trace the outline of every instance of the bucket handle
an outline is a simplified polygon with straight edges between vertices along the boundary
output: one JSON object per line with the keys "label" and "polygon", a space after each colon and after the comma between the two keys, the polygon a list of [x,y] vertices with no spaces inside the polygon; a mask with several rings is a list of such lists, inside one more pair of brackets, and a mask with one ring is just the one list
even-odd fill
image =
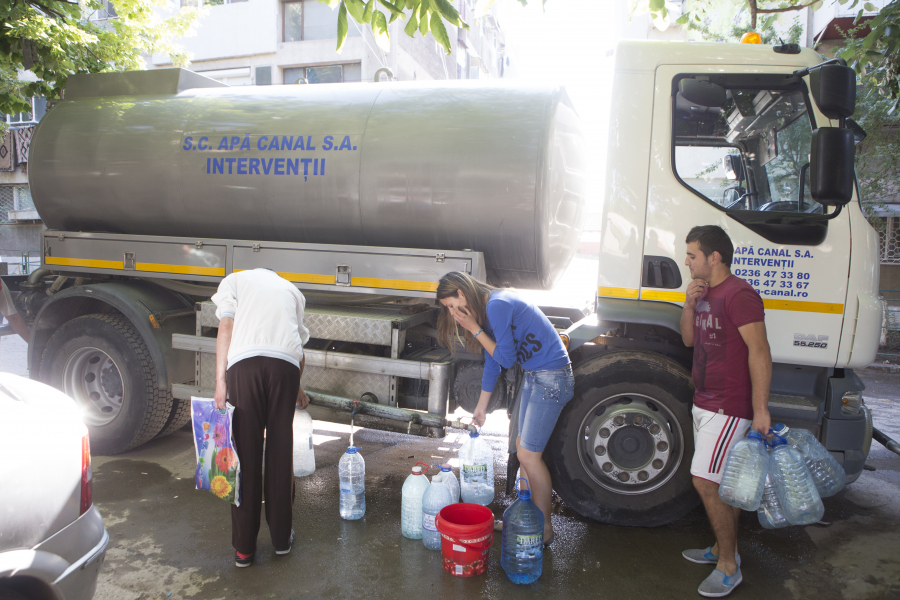
{"label": "bucket handle", "polygon": [[421,465],[425,467],[423,471],[419,474],[423,476],[426,472],[432,468],[432,465],[422,462],[417,462],[411,469],[411,474],[414,474],[413,469],[417,466]]}

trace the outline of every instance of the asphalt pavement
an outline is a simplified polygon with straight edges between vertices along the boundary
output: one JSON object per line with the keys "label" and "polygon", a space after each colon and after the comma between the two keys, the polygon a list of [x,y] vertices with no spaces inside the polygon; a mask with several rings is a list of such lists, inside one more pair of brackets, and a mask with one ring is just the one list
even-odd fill
{"label": "asphalt pavement", "polygon": [[[508,580],[499,565],[499,533],[492,548],[488,572],[480,577],[455,578],[442,570],[440,553],[401,536],[399,518],[401,487],[414,462],[453,462],[463,439],[457,432],[439,440],[364,430],[353,435],[366,461],[367,514],[361,521],[342,521],[338,515],[337,462],[349,443],[348,427],[319,421],[314,423],[317,471],[299,480],[294,516],[297,539],[290,555],[276,557],[263,521],[255,565],[246,569],[234,568],[228,505],[207,493],[193,489],[194,449],[189,429],[116,456],[93,458],[94,498],[112,538],[95,597],[103,600],[269,598],[507,598],[698,598],[696,588],[712,567],[688,563],[679,556],[683,548],[708,546],[713,538],[701,508],[674,523],[654,529],[613,527],[586,520],[559,504],[553,517],[557,540],[545,554],[542,577],[534,584],[518,587]],[[732,599],[813,598],[817,600],[900,599],[900,458],[873,441],[868,464],[877,470],[864,472],[858,481],[826,501],[825,524],[768,531],[759,526],[755,514],[743,513],[738,534],[744,579]],[[900,374],[864,373],[866,403],[873,408],[877,428],[900,440]],[[494,413],[483,434],[495,451],[496,499],[490,507],[498,517],[513,500],[502,493],[506,483],[506,415]],[[23,341],[8,337],[0,341],[0,370],[27,375]]]}

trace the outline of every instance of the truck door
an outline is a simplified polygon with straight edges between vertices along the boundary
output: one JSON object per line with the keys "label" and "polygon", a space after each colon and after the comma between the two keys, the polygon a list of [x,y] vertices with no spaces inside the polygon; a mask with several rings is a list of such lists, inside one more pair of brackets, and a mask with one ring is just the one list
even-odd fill
{"label": "truck door", "polygon": [[[681,303],[691,275],[684,263],[686,234],[696,225],[719,225],[731,236],[735,249],[731,273],[748,281],[761,295],[766,309],[766,322],[773,362],[827,367],[835,365],[842,326],[850,252],[850,223],[847,209],[833,218],[834,207],[824,207],[811,199],[807,183],[812,129],[830,123],[815,110],[805,83],[787,77],[796,67],[769,67],[761,74],[756,66],[686,66],[659,66],[656,78],[642,280],[640,299]],[[724,89],[725,94],[703,94],[709,83]],[[680,277],[665,277],[666,269],[680,268]]]}

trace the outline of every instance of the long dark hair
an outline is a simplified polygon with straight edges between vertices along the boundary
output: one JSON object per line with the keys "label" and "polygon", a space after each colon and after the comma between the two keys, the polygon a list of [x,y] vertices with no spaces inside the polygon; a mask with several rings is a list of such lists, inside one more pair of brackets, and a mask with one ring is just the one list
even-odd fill
{"label": "long dark hair", "polygon": [[[452,297],[456,297],[459,291],[465,297],[468,311],[482,327],[487,323],[486,306],[492,291],[497,289],[487,284],[480,282],[467,273],[456,271],[448,273],[440,279],[437,289],[437,299],[440,300]],[[480,352],[482,348],[481,344],[465,329],[461,337],[459,327],[448,308],[443,307],[439,315],[437,327],[439,343],[453,350],[457,341],[461,342],[467,350],[476,354]]]}

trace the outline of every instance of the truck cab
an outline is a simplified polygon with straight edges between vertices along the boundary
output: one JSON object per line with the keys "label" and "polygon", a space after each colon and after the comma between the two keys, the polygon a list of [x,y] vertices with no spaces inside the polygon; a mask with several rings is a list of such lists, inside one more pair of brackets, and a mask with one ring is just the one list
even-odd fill
{"label": "truck cab", "polygon": [[[604,505],[594,511],[599,519],[632,524],[671,520],[689,505],[689,471],[693,445],[690,420],[692,351],[682,345],[678,322],[691,278],[685,262],[685,236],[694,225],[719,225],[729,234],[736,248],[731,273],[746,280],[762,297],[773,364],[770,406],[773,421],[810,429],[843,465],[851,482],[861,473],[871,438],[871,420],[861,401],[862,383],[852,369],[870,364],[876,353],[883,309],[878,297],[877,235],[862,213],[852,169],[852,137],[845,124],[855,98],[855,80],[849,67],[826,63],[810,49],[739,44],[624,42],[617,48],[602,226],[596,313],[570,329],[572,359],[582,376],[568,414],[561,416],[561,426],[578,437],[577,458],[553,459],[553,472],[562,496],[588,511],[589,490]],[[642,504],[666,508],[652,517],[641,508]]]}

